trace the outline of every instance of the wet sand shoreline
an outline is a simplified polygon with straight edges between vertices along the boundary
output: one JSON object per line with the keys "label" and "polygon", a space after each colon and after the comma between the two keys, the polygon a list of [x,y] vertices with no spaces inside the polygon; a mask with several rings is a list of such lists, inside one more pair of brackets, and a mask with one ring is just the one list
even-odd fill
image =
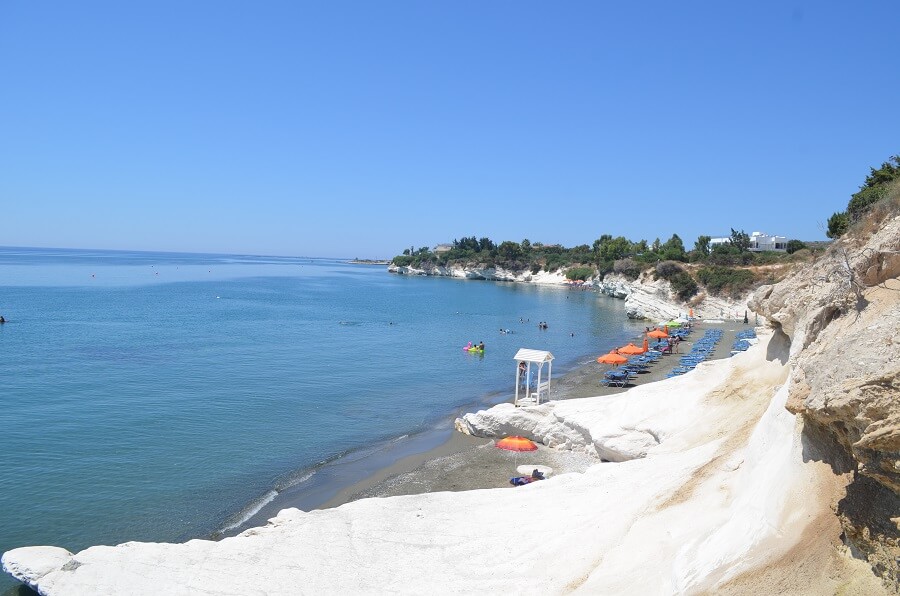
{"label": "wet sand shoreline", "polygon": [[[454,491],[510,487],[509,478],[521,475],[516,469],[519,465],[547,465],[553,468],[553,475],[572,472],[582,472],[601,461],[587,454],[560,451],[539,445],[538,451],[517,454],[494,448],[494,440],[474,437],[454,431],[446,442],[431,450],[406,457],[389,466],[375,472],[365,479],[341,490],[319,508],[330,508],[363,498],[395,496],[443,491]],[[678,353],[664,357],[625,388],[602,386],[599,381],[603,372],[613,367],[591,361],[580,364],[553,383],[553,399],[558,400],[605,396],[627,391],[632,387],[662,380],[679,364],[680,355],[690,352],[694,340],[701,337],[706,329],[721,329],[724,333],[711,359],[728,358],[736,332],[751,327],[737,321],[695,322],[693,333],[681,345]]]}

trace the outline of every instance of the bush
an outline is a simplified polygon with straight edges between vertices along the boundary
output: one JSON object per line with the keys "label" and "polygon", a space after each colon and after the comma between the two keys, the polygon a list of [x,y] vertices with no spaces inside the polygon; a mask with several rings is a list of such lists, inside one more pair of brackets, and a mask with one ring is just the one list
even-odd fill
{"label": "bush", "polygon": [[686,301],[697,294],[699,288],[697,284],[691,276],[683,270],[668,279],[673,291],[682,301]]}
{"label": "bush", "polygon": [[764,251],[751,253],[753,255],[751,260],[745,263],[741,263],[741,265],[748,265],[750,264],[761,265],[794,262],[793,256],[785,252],[773,251]]}
{"label": "bush", "polygon": [[544,266],[544,270],[550,272],[557,270],[564,266],[568,264],[566,257],[564,255],[555,253],[549,253],[546,258],[546,262]]}
{"label": "bush", "polygon": [[584,281],[593,275],[595,271],[592,267],[575,267],[566,271],[566,278],[570,280],[579,280]]}
{"label": "bush", "polygon": [[850,219],[846,212],[836,212],[828,219],[827,226],[826,236],[835,239],[839,238],[849,229]]}
{"label": "bush", "polygon": [[614,262],[606,260],[601,260],[598,264],[597,268],[598,274],[601,278],[608,274],[614,271]]}
{"label": "bush", "polygon": [[748,265],[754,261],[754,253],[747,251],[742,252],[736,247],[730,244],[720,244],[715,246],[706,261],[711,264],[723,266]]}
{"label": "bush", "polygon": [[673,277],[674,277],[680,273],[684,273],[684,269],[679,265],[672,261],[665,261],[658,264],[655,269],[656,277],[671,281]]}
{"label": "bush", "polygon": [[718,266],[701,268],[697,273],[698,278],[706,287],[710,294],[737,298],[753,287],[756,277],[752,271],[745,269],[736,269]]}
{"label": "bush", "polygon": [[614,262],[612,269],[614,273],[621,275],[627,279],[632,281],[638,278],[643,268],[641,265],[632,259],[619,259]]}
{"label": "bush", "polygon": [[801,241],[797,240],[789,240],[786,246],[786,250],[787,254],[792,254],[802,249],[806,248],[806,244]]}

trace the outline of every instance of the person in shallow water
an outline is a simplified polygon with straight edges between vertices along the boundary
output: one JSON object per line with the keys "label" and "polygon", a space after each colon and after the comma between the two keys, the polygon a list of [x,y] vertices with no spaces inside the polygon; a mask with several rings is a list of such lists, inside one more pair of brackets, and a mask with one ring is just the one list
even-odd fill
{"label": "person in shallow water", "polygon": [[478,349],[483,351],[485,347],[483,341],[479,343],[478,348]]}

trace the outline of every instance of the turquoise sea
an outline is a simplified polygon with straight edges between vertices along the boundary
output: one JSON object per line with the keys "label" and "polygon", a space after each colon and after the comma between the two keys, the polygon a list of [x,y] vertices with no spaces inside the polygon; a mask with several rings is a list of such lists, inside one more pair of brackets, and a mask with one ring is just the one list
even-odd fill
{"label": "turquoise sea", "polygon": [[[640,325],[627,321],[621,302],[578,289],[392,275],[383,266],[355,265],[340,260],[250,256],[12,248],[0,248],[0,313],[9,321],[0,327],[0,551],[24,545],[53,544],[76,551],[95,544],[114,544],[126,541],[181,541],[237,528],[262,506],[286,492],[309,508],[322,504],[344,485],[387,463],[385,454],[424,450],[448,435],[454,414],[512,398],[515,373],[514,353],[521,347],[550,350],[555,356],[554,377],[639,333]],[[485,355],[471,355],[460,349],[469,341],[486,343]],[[547,331],[536,328],[539,320],[550,323]],[[0,590],[13,585],[5,575]]]}

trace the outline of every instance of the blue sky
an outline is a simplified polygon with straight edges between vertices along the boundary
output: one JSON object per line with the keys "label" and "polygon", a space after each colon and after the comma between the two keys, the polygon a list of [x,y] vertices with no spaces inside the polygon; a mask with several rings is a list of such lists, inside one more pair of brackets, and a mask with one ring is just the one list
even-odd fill
{"label": "blue sky", "polygon": [[588,245],[604,233],[651,241],[678,233],[690,248],[699,234],[727,233],[731,227],[809,240],[824,239],[824,223],[833,211],[842,210],[869,170],[900,151],[900,71],[895,67],[899,2],[576,2],[392,1],[326,2],[134,1],[31,2],[6,0],[0,7],[0,245],[218,252],[315,256],[390,257],[409,246],[430,246],[464,236]]}

